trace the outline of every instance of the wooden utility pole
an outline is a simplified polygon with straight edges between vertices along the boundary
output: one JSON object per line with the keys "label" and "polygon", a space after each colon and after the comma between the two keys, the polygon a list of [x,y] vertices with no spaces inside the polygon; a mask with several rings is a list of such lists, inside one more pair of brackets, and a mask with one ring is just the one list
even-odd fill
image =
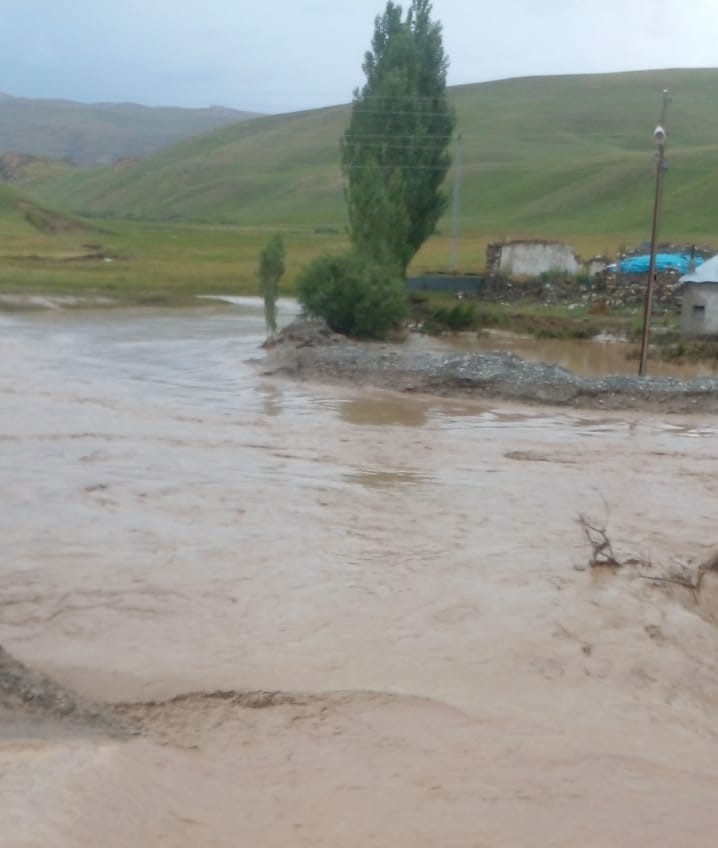
{"label": "wooden utility pole", "polygon": [[658,147],[658,159],[656,175],[656,183],[651,238],[651,250],[645,299],[642,336],[638,376],[645,376],[648,348],[649,332],[652,309],[653,288],[654,282],[657,244],[664,176],[666,168],[665,163],[666,126],[667,108],[669,100],[669,90],[663,90],[661,117],[659,123],[654,132],[654,140]]}

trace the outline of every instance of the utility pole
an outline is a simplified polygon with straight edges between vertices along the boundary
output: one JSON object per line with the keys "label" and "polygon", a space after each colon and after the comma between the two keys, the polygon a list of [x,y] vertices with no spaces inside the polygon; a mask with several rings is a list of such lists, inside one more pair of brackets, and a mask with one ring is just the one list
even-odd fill
{"label": "utility pole", "polygon": [[667,135],[666,128],[667,107],[669,100],[669,91],[664,89],[663,94],[661,115],[659,123],[654,131],[653,138],[658,147],[658,158],[651,238],[651,247],[647,286],[645,298],[643,324],[639,369],[638,376],[645,376],[648,348],[648,343],[655,271],[657,242],[660,219],[661,204],[665,171],[665,147]]}
{"label": "utility pole", "polygon": [[458,247],[460,227],[461,194],[462,162],[462,135],[457,133],[455,154],[454,171],[455,178],[454,183],[453,202],[452,225],[452,240],[451,273],[456,274],[458,270]]}

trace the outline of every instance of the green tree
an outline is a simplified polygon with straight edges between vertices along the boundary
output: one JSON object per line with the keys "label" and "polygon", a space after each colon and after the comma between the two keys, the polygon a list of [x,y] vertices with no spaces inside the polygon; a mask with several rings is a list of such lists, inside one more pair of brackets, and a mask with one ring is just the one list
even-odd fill
{"label": "green tree", "polygon": [[285,271],[285,252],[283,240],[281,234],[275,234],[269,241],[260,255],[258,275],[260,288],[260,292],[264,298],[265,318],[268,338],[272,338],[276,333],[277,329],[276,310],[276,303],[278,295],[278,284]]}
{"label": "green tree", "polygon": [[397,272],[392,273],[384,266],[378,265],[354,252],[344,254],[319,257],[301,271],[296,282],[297,296],[307,315],[324,319],[330,328],[337,332],[360,338],[384,338],[400,327],[407,314],[406,286],[403,278]]}
{"label": "green tree", "polygon": [[402,6],[389,1],[383,14],[377,17],[370,51],[366,53],[363,66],[366,84],[354,93],[351,120],[342,140],[342,161],[352,243],[357,251],[379,263],[393,265],[403,276],[413,256],[432,234],[449,201],[441,187],[450,165],[448,149],[455,124],[455,117],[446,92],[447,57],[443,48],[441,23],[431,20],[431,0],[413,0],[404,18]]}

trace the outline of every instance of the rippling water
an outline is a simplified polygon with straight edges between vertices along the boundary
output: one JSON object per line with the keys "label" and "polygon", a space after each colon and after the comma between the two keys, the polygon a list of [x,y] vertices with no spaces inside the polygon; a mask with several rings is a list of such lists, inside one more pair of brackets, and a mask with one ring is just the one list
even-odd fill
{"label": "rippling water", "polygon": [[[470,458],[482,441],[517,458],[585,448],[592,440],[603,446],[654,440],[656,452],[669,452],[688,439],[705,440],[717,435],[712,421],[704,419],[664,420],[659,416],[611,415],[419,397],[264,379],[251,362],[261,358],[265,328],[259,300],[237,297],[232,303],[189,310],[160,309],[46,312],[0,317],[0,396],[2,403],[0,458],[4,503],[0,521],[7,561],[17,568],[45,567],[48,557],[106,567],[162,558],[164,546],[182,559],[204,554],[224,558],[234,542],[233,503],[242,511],[253,496],[270,512],[273,499],[325,487],[332,498],[357,486],[393,491],[413,488],[426,497],[432,486],[473,488],[477,480],[475,462],[453,455],[466,451]],[[250,536],[264,539],[271,530],[271,521],[254,514]],[[280,321],[290,321],[297,308],[291,301],[280,303]],[[417,338],[413,343],[425,348],[435,342]],[[197,521],[204,523],[207,533],[198,532]]]}
{"label": "rippling water", "polygon": [[[420,427],[431,424],[448,430],[519,427],[566,433],[593,434],[624,429],[627,423],[615,418],[602,422],[584,421],[576,414],[512,412],[469,403],[406,398],[383,393],[356,398],[353,393],[261,379],[251,362],[262,357],[261,345],[265,332],[262,308],[257,298],[230,298],[231,305],[179,310],[155,309],[82,310],[0,315],[0,348],[3,358],[0,382],[5,391],[4,408],[6,424],[24,434],[51,429],[41,397],[52,398],[55,403],[85,403],[83,420],[89,431],[95,421],[111,422],[115,428],[134,427],[130,412],[152,417],[155,426],[162,409],[182,422],[208,415],[208,421],[236,420],[311,415],[317,422],[339,418],[350,425]],[[422,349],[485,349],[498,346],[572,365],[581,354],[585,367],[575,369],[579,372],[599,373],[599,358],[603,353],[604,374],[624,356],[612,345],[593,343],[588,353],[585,342],[546,342],[498,337],[492,340],[414,338],[411,343]],[[297,313],[296,303],[288,299],[280,303],[280,322],[289,322]],[[28,400],[36,406],[36,414],[27,414]],[[678,428],[692,434],[694,427]]]}
{"label": "rippling water", "polygon": [[[701,555],[714,543],[718,477],[718,431],[713,417],[594,412],[411,396],[350,386],[320,386],[265,379],[250,360],[261,358],[265,321],[256,298],[192,310],[111,310],[0,315],[0,645],[88,697],[129,705],[153,735],[125,744],[61,738],[0,741],[0,818],[13,846],[251,845],[331,845],[477,845],[477,821],[492,830],[485,844],[555,844],[557,820],[569,846],[626,843],[713,845],[718,649],[714,630],[695,613],[690,596],[674,598],[635,576],[602,579],[586,571],[587,551],[575,518],[583,512],[609,523],[618,552],[659,564]],[[291,693],[282,707],[248,711],[230,693],[263,690]],[[411,345],[446,349],[446,342],[413,338]],[[282,302],[279,320],[289,321],[296,308]]]}
{"label": "rippling water", "polygon": [[[496,350],[512,352],[529,361],[554,363],[576,374],[587,377],[600,377],[616,374],[636,375],[638,370],[637,346],[616,340],[567,340],[534,338],[502,332],[490,332],[476,336],[472,334],[463,334],[445,342],[451,348],[466,351],[491,351]],[[647,372],[651,376],[667,376],[685,379],[718,375],[718,362],[669,363],[652,358],[649,354]]]}

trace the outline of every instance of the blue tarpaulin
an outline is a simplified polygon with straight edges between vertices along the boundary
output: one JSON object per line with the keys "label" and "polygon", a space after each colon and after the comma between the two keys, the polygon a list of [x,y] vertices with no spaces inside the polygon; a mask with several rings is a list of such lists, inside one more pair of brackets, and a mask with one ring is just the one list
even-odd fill
{"label": "blue tarpaulin", "polygon": [[[680,254],[660,253],[656,255],[655,268],[657,272],[670,270],[674,270],[682,274],[688,273],[691,265],[691,256],[687,254]],[[623,273],[633,274],[648,273],[651,256],[647,254],[626,258],[618,264],[618,269]],[[698,257],[694,257],[694,268],[700,267],[704,260]]]}

